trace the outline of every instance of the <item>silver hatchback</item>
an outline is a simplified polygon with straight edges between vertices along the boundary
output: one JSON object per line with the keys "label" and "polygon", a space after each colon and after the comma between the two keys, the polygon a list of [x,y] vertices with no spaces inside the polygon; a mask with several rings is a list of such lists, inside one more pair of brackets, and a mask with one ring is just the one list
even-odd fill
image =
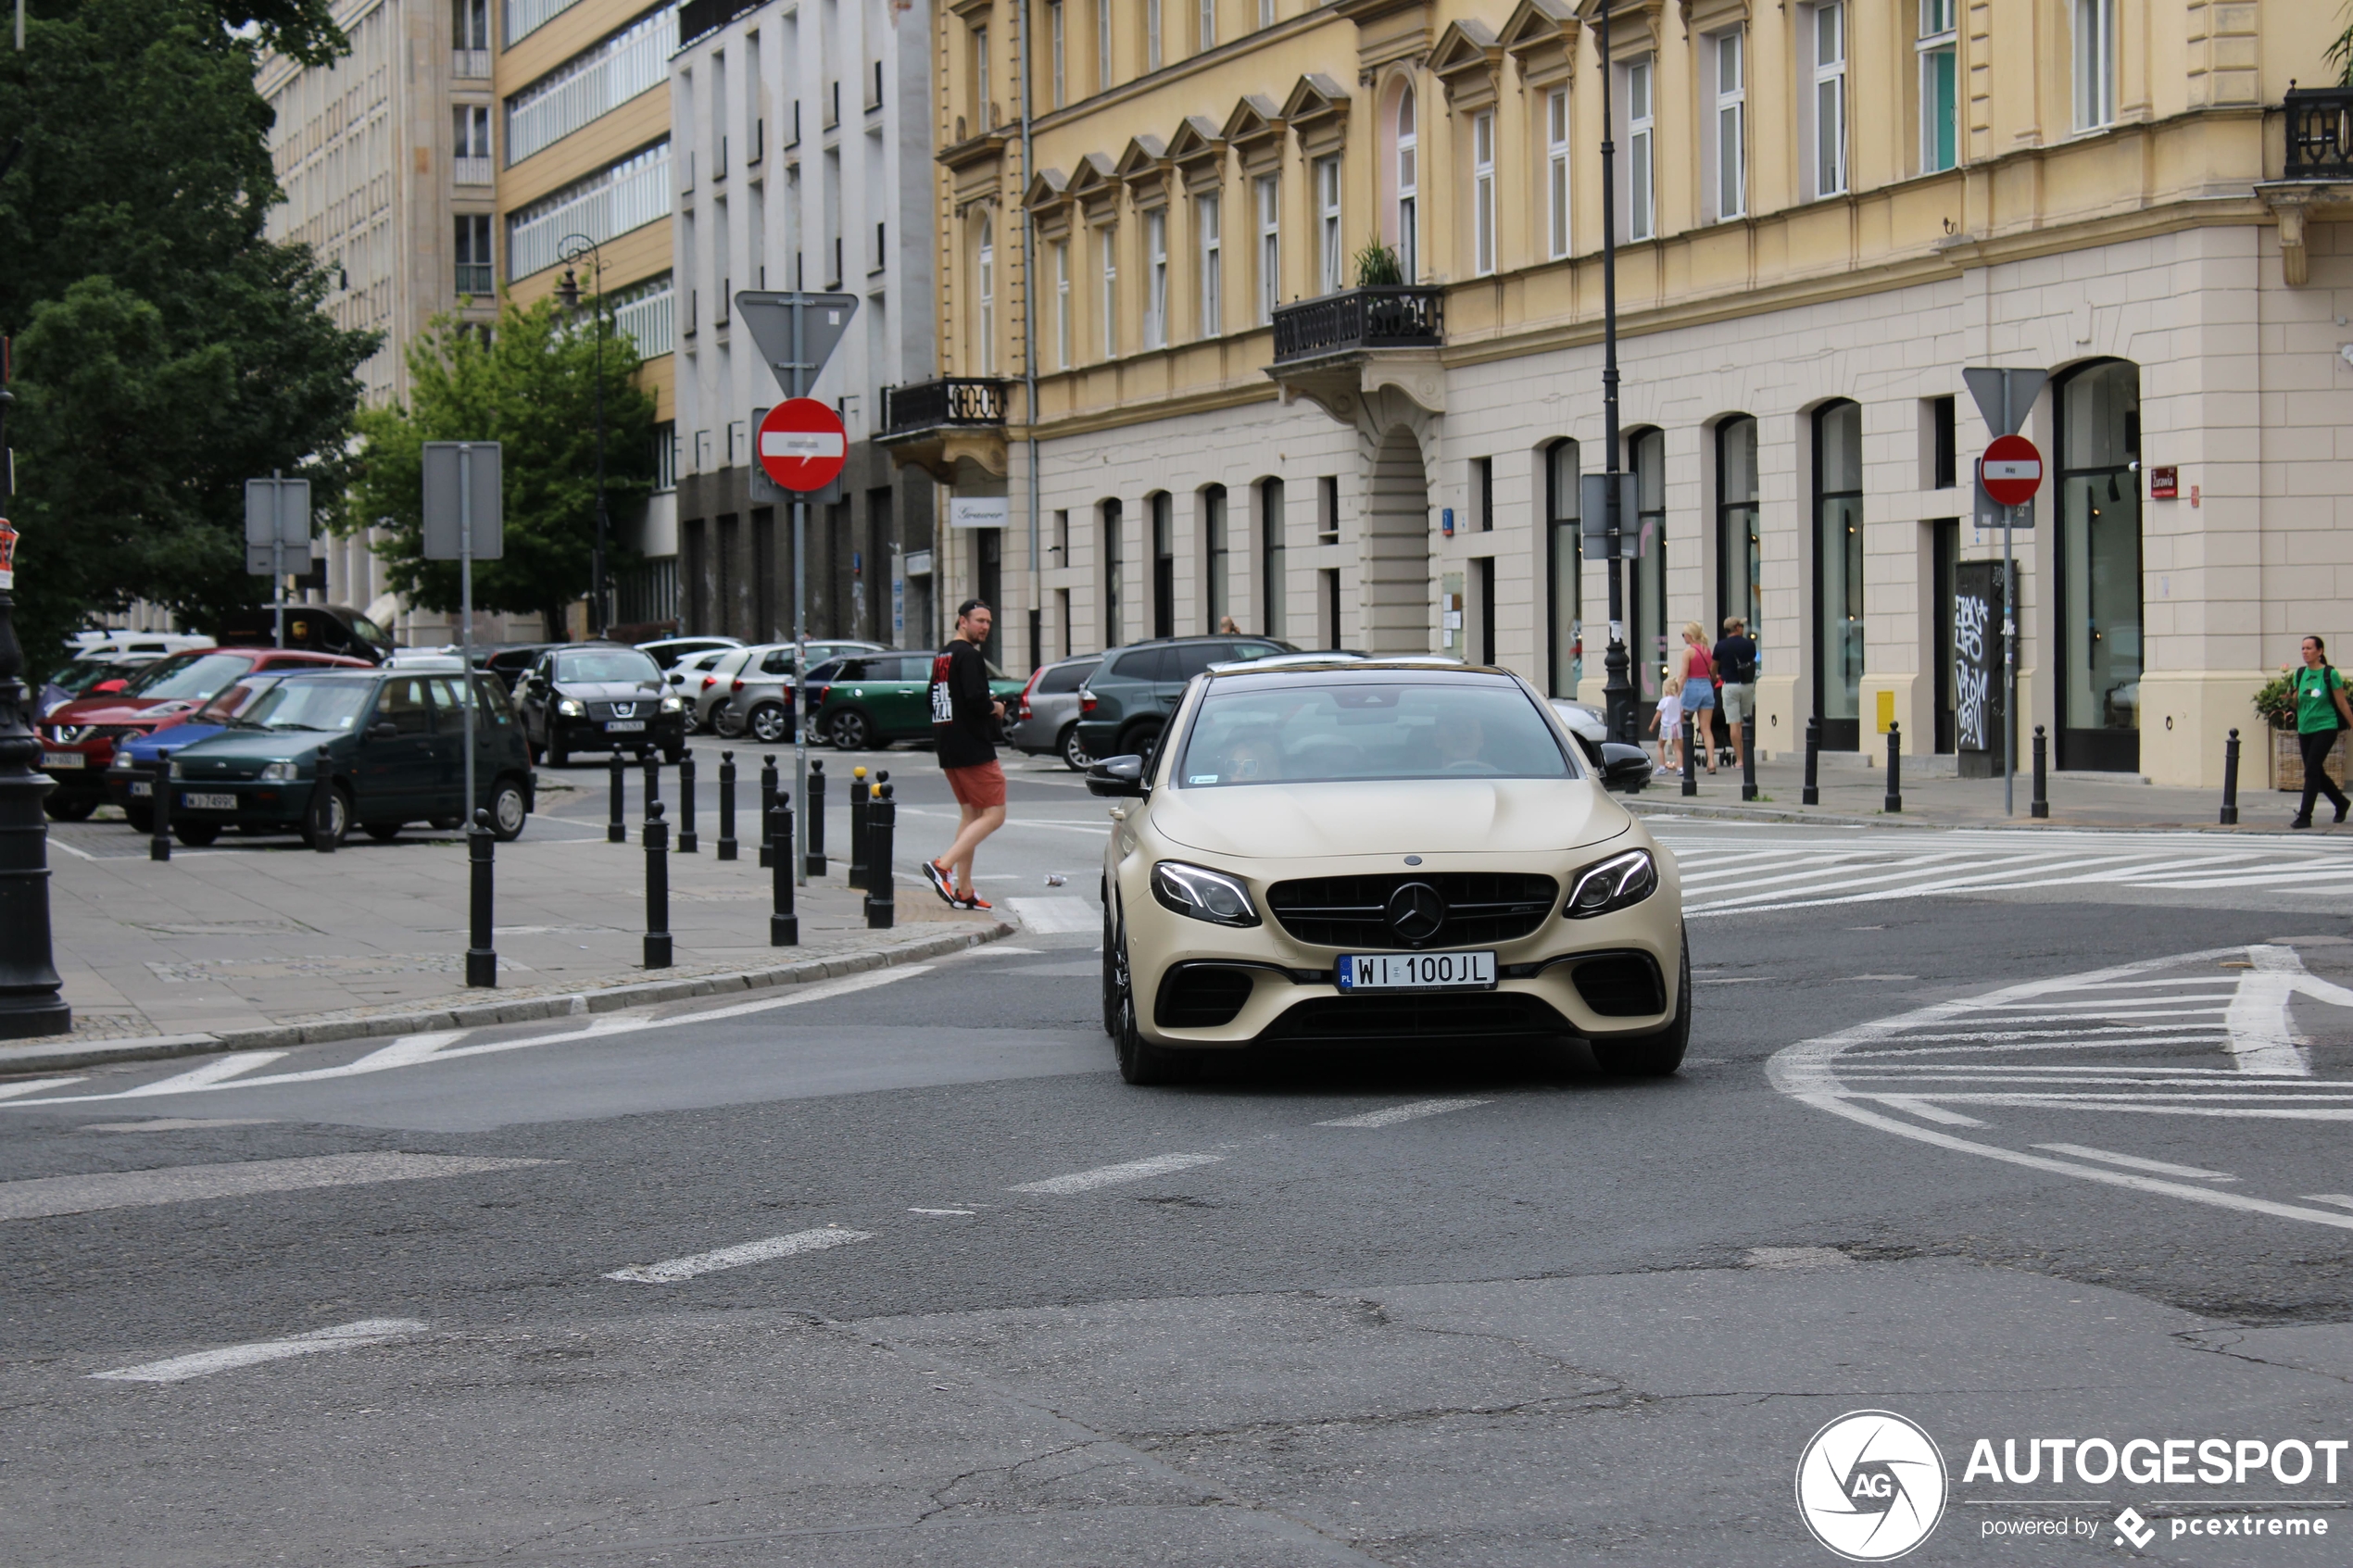
{"label": "silver hatchback", "polygon": [[[718,704],[711,710],[711,724],[720,734],[730,737],[747,735],[762,745],[781,744],[791,736],[795,644],[786,642],[749,648],[721,684],[724,690]],[[808,643],[807,659],[810,668],[848,654],[888,651],[871,642],[830,639]]]}
{"label": "silver hatchback", "polygon": [[1101,655],[1087,655],[1039,668],[1008,713],[1007,741],[1027,755],[1058,755],[1072,771],[1084,771],[1091,760],[1076,735],[1081,687],[1101,662]]}

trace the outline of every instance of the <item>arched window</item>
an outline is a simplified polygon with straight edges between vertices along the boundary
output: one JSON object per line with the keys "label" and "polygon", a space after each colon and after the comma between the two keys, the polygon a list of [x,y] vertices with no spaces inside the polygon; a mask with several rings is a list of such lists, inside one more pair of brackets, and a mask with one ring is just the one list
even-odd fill
{"label": "arched window", "polygon": [[1416,116],[1416,95],[1410,84],[1401,90],[1396,109],[1394,174],[1396,242],[1401,275],[1405,282],[1414,282],[1417,276],[1417,164],[1418,144]]}
{"label": "arched window", "polygon": [[983,375],[995,372],[995,259],[992,221],[984,215],[979,229],[976,269],[978,309],[976,325],[979,339],[975,358]]}
{"label": "arched window", "polygon": [[1859,746],[1859,684],[1865,667],[1862,479],[1859,404],[1838,399],[1817,409],[1811,421],[1814,474],[1815,595],[1813,682],[1814,710],[1821,721],[1822,748],[1853,751]]}
{"label": "arched window", "polygon": [[1729,417],[1717,424],[1717,539],[1718,568],[1718,621],[1735,616],[1746,621],[1753,636],[1762,624],[1757,473],[1757,424],[1754,419],[1743,415]]}
{"label": "arched window", "polygon": [[1566,697],[1577,697],[1582,674],[1581,551],[1579,491],[1580,483],[1579,448],[1576,440],[1556,440],[1544,450],[1546,538],[1548,598],[1548,695]]}
{"label": "arched window", "polygon": [[2135,466],[2141,453],[2137,365],[2109,359],[2079,369],[2058,383],[2057,454],[2059,524],[2057,554],[2059,767],[2097,771],[2138,771],[2138,694],[2144,666],[2140,480]]}

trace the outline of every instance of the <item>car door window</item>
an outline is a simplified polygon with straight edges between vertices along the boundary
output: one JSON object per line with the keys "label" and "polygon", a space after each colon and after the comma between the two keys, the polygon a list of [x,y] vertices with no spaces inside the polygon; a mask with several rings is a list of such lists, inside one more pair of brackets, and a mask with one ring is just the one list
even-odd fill
{"label": "car door window", "polygon": [[1225,661],[1229,650],[1222,644],[1184,644],[1169,650],[1173,668],[1162,678],[1170,681],[1185,681],[1206,671],[1212,663]]}
{"label": "car door window", "polygon": [[761,659],[760,673],[770,676],[785,676],[793,673],[795,651],[791,646],[770,649]]}
{"label": "car door window", "polygon": [[1174,650],[1166,647],[1139,650],[1124,655],[1114,663],[1110,673],[1117,679],[1143,682],[1156,682],[1169,677],[1164,671],[1173,666]]}
{"label": "car door window", "polygon": [[1269,644],[1260,643],[1243,643],[1235,645],[1230,657],[1237,661],[1253,660],[1275,656],[1282,650]]}
{"label": "car door window", "polygon": [[494,678],[477,675],[475,681],[477,710],[482,732],[487,734],[513,723],[513,715],[509,696],[502,684]]}
{"label": "car door window", "polygon": [[1041,678],[1038,689],[1038,695],[1057,695],[1075,692],[1098,667],[1092,662],[1068,664],[1050,668]]}
{"label": "car door window", "polygon": [[434,677],[428,684],[436,709],[436,729],[438,733],[455,736],[462,734],[464,698],[456,676]]}
{"label": "car door window", "polygon": [[431,732],[431,710],[426,681],[422,677],[405,676],[387,679],[378,695],[377,721],[390,721],[400,736],[424,735]]}

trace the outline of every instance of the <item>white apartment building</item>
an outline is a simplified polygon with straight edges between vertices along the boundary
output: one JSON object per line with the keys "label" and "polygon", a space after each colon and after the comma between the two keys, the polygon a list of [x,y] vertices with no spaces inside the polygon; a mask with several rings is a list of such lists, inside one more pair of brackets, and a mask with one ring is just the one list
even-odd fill
{"label": "white apartment building", "polygon": [[918,470],[901,474],[878,445],[888,388],[928,378],[934,366],[930,21],[927,6],[893,0],[699,0],[680,9],[680,46],[671,64],[677,306],[675,538],[680,615],[686,630],[769,640],[792,631],[792,546],[789,505],[753,495],[750,467],[754,411],[785,398],[756,346],[734,318],[733,294],[749,289],[847,292],[860,299],[849,331],[809,394],[837,407],[849,434],[849,462],[837,485],[811,498],[805,547],[809,633],[925,646],[935,639],[930,580],[935,485]]}

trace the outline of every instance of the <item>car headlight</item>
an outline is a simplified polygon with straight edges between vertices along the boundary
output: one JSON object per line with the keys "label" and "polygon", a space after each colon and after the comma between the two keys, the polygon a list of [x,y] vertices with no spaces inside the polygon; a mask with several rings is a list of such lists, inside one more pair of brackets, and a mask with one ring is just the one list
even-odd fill
{"label": "car headlight", "polygon": [[585,711],[584,704],[579,700],[567,697],[560,700],[558,707],[559,714],[565,717],[575,718],[584,716]]}
{"label": "car headlight", "polygon": [[263,766],[257,776],[263,782],[289,782],[297,777],[296,765],[291,761],[282,760],[269,763]]}
{"label": "car headlight", "polygon": [[1156,899],[1168,909],[1190,918],[1230,926],[1254,926],[1261,923],[1246,885],[1237,879],[1205,868],[1179,862],[1160,862],[1152,868],[1151,884]]}
{"label": "car headlight", "polygon": [[665,713],[675,713],[683,711],[685,705],[683,699],[673,695],[662,696],[661,703],[661,710]]}
{"label": "car headlight", "polygon": [[1655,861],[1648,851],[1636,848],[1587,868],[1577,878],[1563,912],[1566,919],[1590,918],[1627,908],[1649,897],[1659,885]]}

